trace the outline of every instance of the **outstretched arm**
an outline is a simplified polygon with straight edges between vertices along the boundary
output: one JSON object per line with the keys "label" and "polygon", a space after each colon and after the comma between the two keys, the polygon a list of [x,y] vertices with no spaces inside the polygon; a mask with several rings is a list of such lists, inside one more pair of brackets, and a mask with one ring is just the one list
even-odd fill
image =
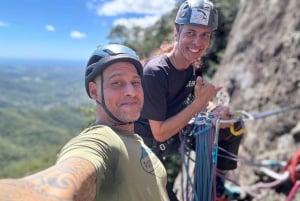
{"label": "outstretched arm", "polygon": [[93,165],[88,161],[78,158],[70,158],[47,169],[32,175],[19,179],[8,179],[0,180],[0,201],[74,201],[91,201],[95,198],[96,192],[96,171]]}

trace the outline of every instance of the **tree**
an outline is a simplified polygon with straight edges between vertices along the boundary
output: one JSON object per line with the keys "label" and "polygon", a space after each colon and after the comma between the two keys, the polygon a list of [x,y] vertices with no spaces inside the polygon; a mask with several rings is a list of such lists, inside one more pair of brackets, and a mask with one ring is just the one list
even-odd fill
{"label": "tree", "polygon": [[110,41],[112,43],[125,43],[127,40],[129,36],[129,31],[130,31],[126,26],[122,25],[117,25],[111,29],[108,36],[107,37]]}

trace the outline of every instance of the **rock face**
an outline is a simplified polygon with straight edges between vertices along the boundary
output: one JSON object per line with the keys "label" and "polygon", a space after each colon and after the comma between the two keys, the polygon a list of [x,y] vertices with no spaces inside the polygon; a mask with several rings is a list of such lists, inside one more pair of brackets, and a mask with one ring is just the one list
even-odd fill
{"label": "rock face", "polygon": [[[268,110],[298,105],[298,108],[257,120],[246,122],[246,127],[248,131],[244,138],[242,146],[240,150],[240,155],[246,158],[256,162],[266,159],[287,161],[293,157],[300,145],[300,69],[300,0],[269,0],[265,1],[257,0],[241,0],[240,8],[231,32],[229,42],[218,71],[213,78],[213,83],[219,84],[226,83],[227,89],[230,95],[230,107],[234,110],[238,110],[243,109],[253,114]],[[230,175],[243,185],[250,185],[256,182],[258,177],[253,168],[242,164]],[[286,196],[283,192],[267,188],[262,190],[262,196],[259,200],[269,201],[285,200]],[[300,200],[299,195],[295,200]]]}

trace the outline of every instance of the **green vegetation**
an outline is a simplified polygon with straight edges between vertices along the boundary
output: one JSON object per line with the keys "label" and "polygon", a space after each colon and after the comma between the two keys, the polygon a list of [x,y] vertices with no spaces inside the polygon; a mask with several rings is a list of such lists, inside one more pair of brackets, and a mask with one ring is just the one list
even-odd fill
{"label": "green vegetation", "polygon": [[0,107],[0,150],[0,177],[17,177],[32,173],[49,166],[55,162],[56,155],[63,145],[72,137],[78,134],[91,121],[92,117],[86,112],[90,106],[84,90],[82,69],[76,68],[56,68],[34,67],[30,66],[26,67],[4,66],[0,66],[0,98],[1,102]]}
{"label": "green vegetation", "polygon": [[57,67],[55,66],[51,67],[35,66],[16,66],[9,64],[1,64],[0,69],[1,76],[0,77],[0,108],[15,107],[20,107],[24,106],[29,107],[37,107],[41,106],[44,107],[70,103],[73,105],[80,105],[84,103],[88,103],[88,99],[86,98],[84,86],[84,67],[67,67],[61,66]]}

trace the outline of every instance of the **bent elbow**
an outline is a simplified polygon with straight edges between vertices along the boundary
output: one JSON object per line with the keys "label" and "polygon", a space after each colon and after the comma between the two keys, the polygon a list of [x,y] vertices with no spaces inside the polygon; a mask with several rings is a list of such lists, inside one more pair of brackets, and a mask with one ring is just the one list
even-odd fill
{"label": "bent elbow", "polygon": [[154,137],[155,141],[160,142],[161,143],[165,141],[162,137]]}
{"label": "bent elbow", "polygon": [[163,142],[167,140],[168,139],[164,136],[166,135],[160,134],[153,134],[155,141],[162,143]]}

